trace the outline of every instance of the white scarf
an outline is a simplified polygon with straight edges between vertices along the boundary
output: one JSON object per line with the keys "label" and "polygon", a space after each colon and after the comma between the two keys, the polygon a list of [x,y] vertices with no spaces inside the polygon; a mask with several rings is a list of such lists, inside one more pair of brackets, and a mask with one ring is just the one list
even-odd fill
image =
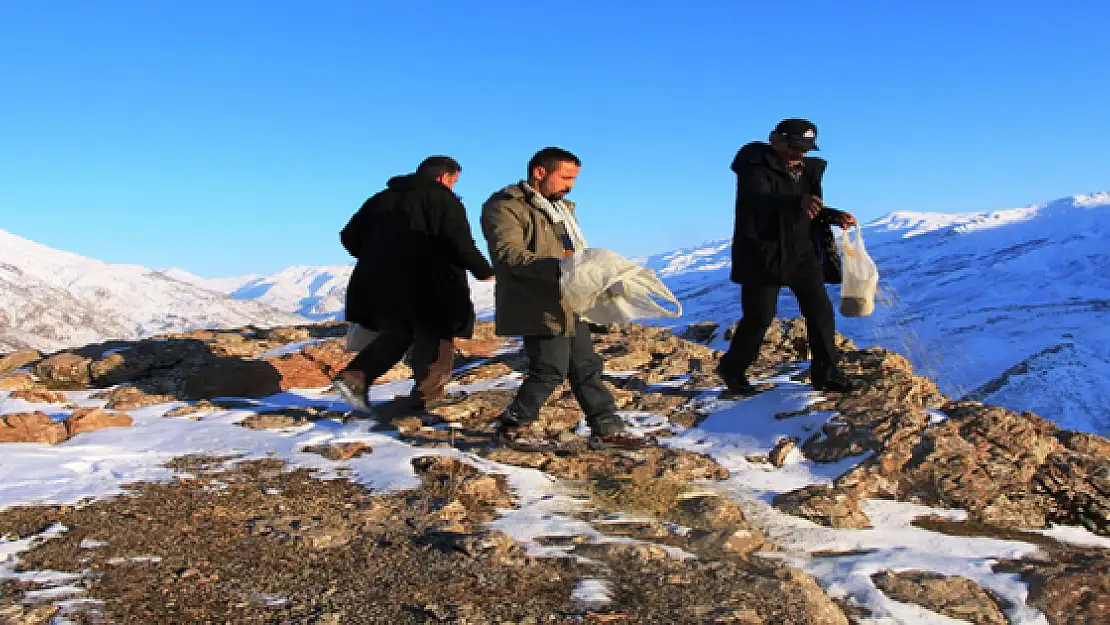
{"label": "white scarf", "polygon": [[531,193],[532,202],[534,206],[544,212],[554,224],[563,223],[570,238],[575,251],[585,250],[588,246],[575,217],[566,202],[561,199],[553,203],[527,184],[523,183],[523,187]]}

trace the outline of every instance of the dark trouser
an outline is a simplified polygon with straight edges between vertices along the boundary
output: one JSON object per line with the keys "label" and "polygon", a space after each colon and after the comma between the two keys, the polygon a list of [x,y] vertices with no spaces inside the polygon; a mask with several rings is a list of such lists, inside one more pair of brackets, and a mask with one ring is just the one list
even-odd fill
{"label": "dark trouser", "polygon": [[524,336],[524,350],[529,362],[527,375],[514,400],[502,415],[501,421],[511,424],[525,424],[537,420],[541,408],[556,388],[568,378],[572,391],[585,414],[587,423],[595,435],[608,435],[622,428],[622,423],[616,412],[616,406],[612,395],[602,382],[603,360],[594,349],[588,324],[580,320],[576,322],[574,337]]}
{"label": "dark trouser", "polygon": [[400,362],[411,346],[410,364],[413,371],[415,386],[411,396],[414,401],[431,402],[444,398],[444,388],[450,380],[455,352],[453,337],[443,338],[439,332],[434,332],[417,324],[401,320],[380,320],[377,325],[379,333],[346,367],[350,370],[361,371],[369,384]]}
{"label": "dark trouser", "polygon": [[[824,379],[837,365],[839,357],[835,342],[835,320],[833,307],[820,275],[814,274],[792,280],[788,286],[794,294],[806,323],[809,347],[812,357],[811,376],[817,379]],[[775,317],[780,286],[742,285],[741,290],[742,317],[735,331],[728,351],[721,359],[721,369],[734,377],[743,377],[756,359],[766,331]]]}

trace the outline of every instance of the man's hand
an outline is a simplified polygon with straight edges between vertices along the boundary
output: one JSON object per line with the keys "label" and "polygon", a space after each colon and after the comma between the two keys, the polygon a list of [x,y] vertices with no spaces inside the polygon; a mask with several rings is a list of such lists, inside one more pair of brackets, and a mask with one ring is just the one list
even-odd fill
{"label": "man's hand", "polygon": [[820,214],[821,210],[825,208],[823,201],[819,196],[807,194],[802,196],[802,208],[808,217],[812,219],[816,217]]}
{"label": "man's hand", "polygon": [[844,230],[857,224],[857,219],[851,214],[840,210],[833,225],[837,225]]}
{"label": "man's hand", "polygon": [[486,278],[481,279],[481,281],[486,282],[491,282],[495,280],[495,276],[491,276]]}

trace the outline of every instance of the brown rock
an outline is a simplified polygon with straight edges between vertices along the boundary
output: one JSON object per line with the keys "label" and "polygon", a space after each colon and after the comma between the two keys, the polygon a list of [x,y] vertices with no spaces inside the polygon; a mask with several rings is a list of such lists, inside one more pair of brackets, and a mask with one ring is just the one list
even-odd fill
{"label": "brown rock", "polygon": [[1093,549],[1075,549],[1065,552],[1057,552],[1044,559],[1007,560],[995,565],[994,571],[1005,573],[1016,573],[1022,581],[1029,585],[1029,603],[1043,612],[1051,624],[1101,625],[1107,623],[1107,617],[1110,613],[1110,557],[1105,550]]}
{"label": "brown rock", "polygon": [[67,397],[61,393],[44,389],[32,388],[28,389],[15,390],[11,393],[10,397],[23,400],[34,403],[56,403],[63,404],[69,401]]}
{"label": "brown rock", "polygon": [[652,543],[630,543],[618,542],[616,543],[591,543],[581,544],[574,547],[573,553],[586,558],[615,560],[622,563],[629,563],[642,564],[653,561],[666,560],[669,556],[667,552],[662,546]]}
{"label": "brown rock", "polygon": [[638,351],[632,351],[619,356],[608,358],[605,365],[606,371],[619,372],[633,371],[644,368],[652,363],[653,357],[649,351],[643,350]]}
{"label": "brown rock", "polygon": [[337,461],[344,461],[373,451],[370,445],[361,441],[331,443],[324,445],[315,445],[303,447],[302,451],[319,454],[330,460]]}
{"label": "brown rock", "polygon": [[509,375],[513,373],[513,369],[504,363],[498,362],[480,365],[466,371],[457,378],[459,384],[467,385],[497,379]]}
{"label": "brown rock", "polygon": [[807,618],[807,623],[813,625],[849,625],[848,619],[839,605],[825,593],[813,578],[796,569],[787,569],[788,575],[793,587],[791,591],[793,595],[800,599]]}
{"label": "brown rock", "polygon": [[744,517],[738,505],[734,502],[724,497],[716,495],[694,495],[696,496],[682,498],[679,506],[685,517],[684,522],[693,527],[709,529],[718,529],[741,526],[744,521]]}
{"label": "brown rock", "polygon": [[345,341],[341,339],[333,339],[306,347],[300,353],[317,363],[327,376],[332,377],[345,367],[356,355],[345,350]]}
{"label": "brown rock", "polygon": [[130,386],[119,386],[108,391],[95,394],[94,397],[107,399],[106,408],[114,410],[133,410],[148,406],[171,402],[175,400],[174,396],[166,395],[151,395],[138,388]]}
{"label": "brown rock", "polygon": [[307,416],[299,414],[275,413],[253,413],[237,423],[242,427],[249,429],[281,429],[293,427],[298,427],[308,422]]}
{"label": "brown rock", "polygon": [[374,381],[374,384],[382,384],[395,381],[401,381],[410,379],[413,375],[410,367],[403,362],[396,365]]}
{"label": "brown rock", "polygon": [[494,337],[489,338],[473,338],[469,339],[459,338],[455,339],[456,349],[466,357],[483,357],[487,358],[492,357],[500,350],[504,347],[504,340]]}
{"label": "brown rock", "polygon": [[129,381],[128,378],[138,373],[138,371],[125,365],[127,359],[120,353],[114,352],[92,362],[89,366],[91,379],[97,386],[110,386]]}
{"label": "brown rock", "polygon": [[41,412],[19,413],[0,416],[0,443],[23,442],[33,442],[55,444],[66,440],[68,436],[64,425],[53,421],[51,417]]}
{"label": "brown rock", "polygon": [[689,542],[690,549],[703,555],[711,557],[718,554],[723,553],[746,555],[763,547],[766,541],[764,535],[757,530],[745,529],[719,530],[714,531],[698,530],[691,531],[686,537]]}
{"label": "brown rock", "polygon": [[12,374],[0,377],[0,391],[9,390],[25,390],[35,388],[37,384],[29,373],[19,373],[17,374]]}
{"label": "brown rock", "polygon": [[126,413],[110,412],[97,408],[82,408],[74,411],[66,421],[65,426],[70,437],[86,432],[112,427],[130,427],[134,420]]}
{"label": "brown rock", "polygon": [[202,400],[193,404],[179,407],[166,412],[164,416],[168,418],[174,418],[183,416],[187,416],[194,420],[199,420],[201,412],[214,412],[221,409],[207,400]]}
{"label": "brown rock", "polygon": [[311,333],[307,328],[292,326],[294,327],[280,327],[258,331],[258,338],[265,340],[286,344],[307,341],[311,339]]}
{"label": "brown rock", "polygon": [[91,359],[71,353],[62,353],[45,359],[37,363],[34,368],[34,372],[43,382],[46,387],[53,390],[79,390],[88,388],[91,380],[89,367]]}
{"label": "brown rock", "polygon": [[786,513],[808,519],[818,524],[838,528],[866,529],[871,527],[870,520],[859,506],[859,498],[851,494],[835,490],[826,485],[812,485],[794,491],[776,496],[773,501],[773,505]]}
{"label": "brown rock", "polygon": [[975,582],[962,577],[947,577],[927,571],[883,571],[872,576],[875,585],[886,594],[897,601],[916,604],[943,615],[979,625],[1008,625],[1008,621],[994,596]]}
{"label": "brown rock", "polygon": [[36,349],[24,348],[0,357],[0,375],[10,372],[36,362],[43,357]]}
{"label": "brown rock", "polygon": [[321,369],[319,364],[300,353],[271,358],[266,358],[265,361],[272,365],[280,377],[280,389],[284,391],[295,388],[320,388],[329,386],[333,380]]}
{"label": "brown rock", "polygon": [[798,439],[795,437],[783,437],[778,441],[773,449],[769,452],[768,457],[769,462],[774,466],[780,468],[784,466],[787,455],[797,446]]}

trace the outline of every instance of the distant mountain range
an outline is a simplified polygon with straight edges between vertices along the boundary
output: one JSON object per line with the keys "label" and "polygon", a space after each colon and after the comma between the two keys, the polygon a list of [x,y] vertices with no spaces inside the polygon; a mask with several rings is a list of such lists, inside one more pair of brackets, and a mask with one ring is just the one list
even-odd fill
{"label": "distant mountain range", "polygon": [[0,346],[0,353],[27,346],[52,351],[113,338],[134,338],[201,327],[232,327],[250,324],[265,327],[306,322],[303,317],[256,302],[234,298],[222,293],[168,277],[160,272],[139,266],[111,264],[54,249],[0,230]]}

